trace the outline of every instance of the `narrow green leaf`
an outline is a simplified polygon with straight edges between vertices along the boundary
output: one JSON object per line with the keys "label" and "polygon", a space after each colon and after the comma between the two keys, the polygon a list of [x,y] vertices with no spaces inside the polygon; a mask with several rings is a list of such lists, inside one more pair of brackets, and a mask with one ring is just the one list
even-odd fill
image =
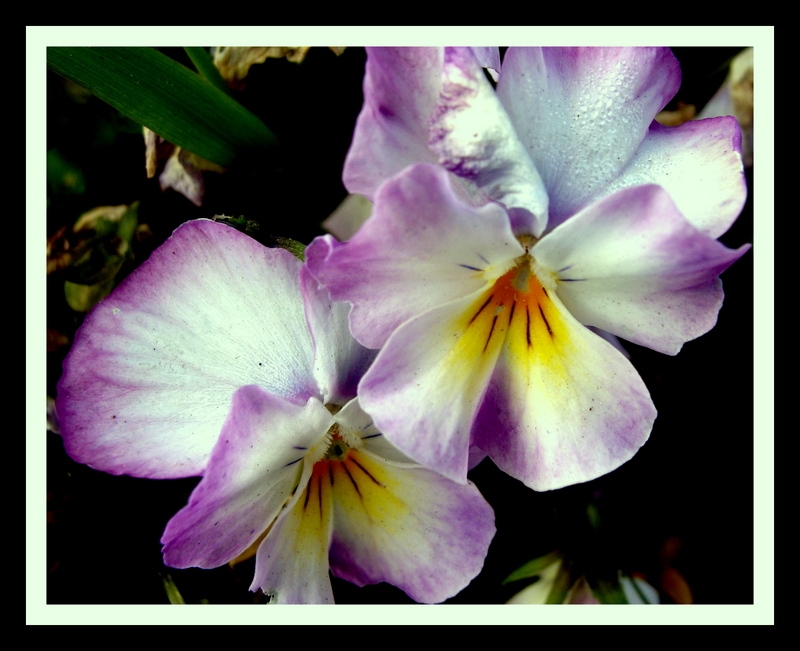
{"label": "narrow green leaf", "polygon": [[57,73],[83,86],[133,120],[147,127],[167,140],[210,161],[227,168],[246,165],[263,165],[275,141],[273,134],[260,120],[232,98],[187,68],[152,48],[116,47],[50,47],[47,54],[48,67]]}
{"label": "narrow green leaf", "polygon": [[167,575],[162,577],[162,581],[170,604],[177,605],[185,605],[185,601],[170,574]]}
{"label": "narrow green leaf", "polygon": [[545,601],[546,604],[563,604],[571,587],[576,582],[572,570],[568,563],[563,563],[560,568],[552,587]]}
{"label": "narrow green leaf", "polygon": [[200,75],[210,83],[227,94],[230,94],[230,89],[217,68],[215,66],[211,57],[205,48],[201,47],[184,47],[185,51]]}
{"label": "narrow green leaf", "polygon": [[561,556],[560,552],[555,551],[543,556],[533,559],[517,569],[508,576],[502,583],[505,584],[519,580],[537,576],[543,572],[547,567],[560,560]]}

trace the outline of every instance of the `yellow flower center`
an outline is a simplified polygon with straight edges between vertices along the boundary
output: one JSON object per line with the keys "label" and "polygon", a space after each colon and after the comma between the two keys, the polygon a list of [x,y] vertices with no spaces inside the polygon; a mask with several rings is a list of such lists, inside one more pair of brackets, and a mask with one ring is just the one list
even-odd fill
{"label": "yellow flower center", "polygon": [[505,343],[513,355],[528,358],[533,355],[546,362],[555,351],[566,334],[561,315],[545,285],[555,286],[545,271],[540,269],[527,252],[516,261],[516,265],[497,279],[465,313],[465,331],[464,344],[468,345],[473,355],[492,355]]}

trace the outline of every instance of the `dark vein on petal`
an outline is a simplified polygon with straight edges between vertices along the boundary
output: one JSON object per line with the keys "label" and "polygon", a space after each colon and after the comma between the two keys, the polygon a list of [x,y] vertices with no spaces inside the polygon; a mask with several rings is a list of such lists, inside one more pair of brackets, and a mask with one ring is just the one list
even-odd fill
{"label": "dark vein on petal", "polygon": [[297,463],[304,458],[302,457],[301,457],[297,459],[284,465],[284,467],[288,467]]}
{"label": "dark vein on petal", "polygon": [[497,316],[496,314],[493,318],[492,325],[489,333],[484,347],[483,352],[485,352],[492,337],[493,332],[497,321]]}
{"label": "dark vein on petal", "polygon": [[361,498],[361,494],[358,486],[357,483],[350,472],[349,468],[348,468],[346,463],[344,463],[343,466],[360,499]]}
{"label": "dark vein on petal", "polygon": [[351,458],[350,460],[363,472],[377,485],[383,487],[383,485],[365,468],[355,459]]}
{"label": "dark vein on petal", "polygon": [[381,434],[380,432],[375,434],[364,436],[363,435],[362,440],[365,440],[377,437],[382,436],[382,432]]}
{"label": "dark vein on petal", "polygon": [[484,271],[482,269],[474,267],[469,265],[463,264],[459,264],[460,267],[478,272]]}
{"label": "dark vein on petal", "polygon": [[540,304],[537,304],[541,316],[544,321],[544,322],[551,337],[553,336],[553,333],[548,321],[545,316],[541,306]]}
{"label": "dark vein on petal", "polygon": [[516,302],[515,300],[512,304],[508,321],[508,325],[510,326],[512,322],[516,306]]}
{"label": "dark vein on petal", "polygon": [[493,298],[491,294],[484,303],[479,309],[469,322],[469,325],[471,325]]}
{"label": "dark vein on petal", "polygon": [[529,348],[531,345],[531,340],[530,323],[531,323],[529,307],[526,304],[526,313],[527,317],[526,332],[527,344]]}

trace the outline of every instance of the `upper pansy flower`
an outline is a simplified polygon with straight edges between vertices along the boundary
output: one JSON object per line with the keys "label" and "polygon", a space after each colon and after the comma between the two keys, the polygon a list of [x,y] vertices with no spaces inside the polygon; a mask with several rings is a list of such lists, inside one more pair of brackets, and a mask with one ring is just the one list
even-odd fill
{"label": "upper pansy flower", "polygon": [[441,163],[460,180],[453,185],[458,195],[478,206],[493,199],[510,210],[516,232],[540,236],[597,199],[631,185],[658,184],[667,190],[683,215],[701,231],[718,238],[737,218],[747,194],[741,159],[741,133],[734,118],[727,117],[691,122],[673,128],[663,127],[653,120],[681,85],[678,63],[668,48],[509,48],[504,57],[495,93],[470,48],[370,48],[364,84],[364,102],[342,176],[348,190],[372,198],[380,184],[413,162]]}
{"label": "upper pansy flower", "polygon": [[[699,128],[665,130],[649,123],[678,86],[677,63],[666,49],[508,50],[495,93],[468,49],[369,52],[364,105],[345,170],[347,188],[375,200],[374,214],[347,245],[320,238],[308,250],[310,268],[336,299],[352,302],[351,331],[362,344],[382,350],[359,386],[361,401],[386,436],[414,459],[454,479],[465,481],[470,444],[487,453],[502,469],[536,489],[551,489],[596,478],[627,461],[648,438],[656,411],[641,379],[619,350],[583,326],[592,326],[671,355],[714,326],[723,297],[719,274],[748,249],[730,250],[714,240],[736,217],[745,198],[736,124],[729,120],[701,123]],[[698,197],[692,172],[707,185]]]}
{"label": "upper pansy flower", "polygon": [[359,585],[388,581],[419,601],[438,602],[456,594],[478,574],[495,530],[492,510],[473,485],[459,485],[417,465],[390,445],[359,406],[355,386],[375,354],[356,343],[347,329],[347,305],[333,304],[298,260],[286,251],[268,248],[222,223],[199,221],[185,224],[86,318],[68,357],[59,386],[57,409],[66,449],[74,459],[108,472],[156,479],[203,475],[185,508],[169,521],[163,537],[165,563],[177,567],[217,567],[248,553],[256,553],[256,573],[251,589],[261,589],[279,603],[328,603],[333,600],[328,570]]}

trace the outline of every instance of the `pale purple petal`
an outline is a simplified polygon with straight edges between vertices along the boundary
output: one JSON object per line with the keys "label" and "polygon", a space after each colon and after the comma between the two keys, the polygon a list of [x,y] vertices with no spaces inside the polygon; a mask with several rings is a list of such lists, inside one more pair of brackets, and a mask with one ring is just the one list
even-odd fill
{"label": "pale purple petal", "polygon": [[213,568],[229,562],[248,548],[265,532],[297,488],[304,465],[302,460],[310,448],[321,441],[334,421],[332,416],[319,400],[312,398],[302,407],[267,393],[255,385],[241,387],[234,395],[230,412],[212,452],[202,480],[194,490],[187,505],[170,520],[162,537],[164,560],[169,566]]}
{"label": "pale purple petal", "polygon": [[414,600],[427,603],[438,603],[461,592],[480,571],[495,531],[493,511],[472,483],[461,486],[423,468],[398,468],[372,456],[368,449],[352,452],[344,463],[348,469],[336,477],[334,485],[334,526],[329,563],[334,574],[361,586],[386,581],[402,589]]}
{"label": "pale purple petal", "polygon": [[630,359],[630,354],[626,349],[618,337],[600,328],[592,326],[587,326],[590,330],[611,344],[621,353],[628,359]]}
{"label": "pale purple petal", "polygon": [[723,117],[684,123],[678,127],[666,127],[654,123],[636,153],[621,174],[608,188],[606,194],[610,194],[621,188],[650,183],[661,185],[668,192],[683,214],[695,227],[715,238],[726,232],[739,215],[744,204],[747,192],[741,153],[741,131],[734,117]]}
{"label": "pale purple petal", "polygon": [[349,305],[342,302],[331,302],[327,289],[321,288],[304,264],[300,272],[301,290],[304,298],[308,326],[314,342],[315,360],[314,372],[319,390],[324,402],[341,406],[355,397],[358,383],[375,357],[376,352],[360,345],[350,334],[348,322]]}
{"label": "pale purple petal", "polygon": [[436,162],[436,157],[428,148],[428,124],[439,94],[443,56],[442,48],[380,48],[369,48],[364,84],[364,105],[358,118],[352,144],[345,162],[343,180],[348,191],[364,195],[371,200],[380,184],[409,165],[418,162]]}
{"label": "pale purple petal", "polygon": [[297,276],[300,264],[288,251],[267,249],[249,237],[221,223],[202,220],[184,224],[87,317],[76,338],[58,387],[57,407],[67,452],[78,461],[111,473],[156,478],[173,478],[201,474],[228,412],[233,393],[244,384],[256,384],[277,395],[302,404],[317,391],[314,380],[313,346],[307,328]]}
{"label": "pale purple petal", "polygon": [[354,336],[367,347],[379,348],[402,322],[428,309],[467,295],[485,285],[487,276],[498,277],[524,250],[513,236],[505,210],[491,203],[477,209],[460,201],[454,193],[447,173],[438,166],[420,164],[408,168],[383,185],[377,194],[373,215],[351,241],[337,246],[330,238],[310,247],[308,262],[310,270],[319,281],[328,288],[333,299],[351,302],[350,326]]}
{"label": "pale purple petal", "polygon": [[458,482],[465,483],[469,460],[470,432],[475,414],[480,405],[499,350],[496,346],[484,348],[485,332],[472,333],[470,320],[484,299],[484,289],[465,298],[430,311],[403,324],[389,339],[359,386],[360,405],[373,417],[378,428],[390,442],[418,463]]}
{"label": "pale purple petal", "polygon": [[257,550],[256,557],[256,572],[250,590],[261,589],[270,599],[271,603],[282,604],[333,604],[333,596],[329,575],[329,551],[333,519],[332,493],[325,464],[316,464],[303,492],[298,491],[292,503],[288,505]]}
{"label": "pale purple petal", "polygon": [[358,194],[349,194],[329,217],[322,222],[322,227],[341,241],[349,240],[371,215],[373,206],[371,201],[362,195]]}
{"label": "pale purple petal", "polygon": [[679,65],[668,48],[510,48],[505,55],[497,91],[522,142],[543,179],[549,195],[550,228],[572,215],[605,190],[627,165],[643,140],[654,117],[674,95],[680,83]]}
{"label": "pale purple petal", "polygon": [[666,192],[658,186],[649,185],[624,189],[594,204],[560,226],[536,244],[532,252],[538,263],[554,272],[558,283],[558,296],[576,319],[586,325],[596,326],[635,343],[669,354],[676,354],[684,343],[705,333],[715,325],[723,297],[719,274],[748,250],[748,244],[733,251],[699,231],[682,216]]}
{"label": "pale purple petal", "polygon": [[615,469],[631,458],[649,437],[656,412],[645,385],[631,364],[615,348],[580,324],[569,314],[551,291],[548,303],[541,303],[529,318],[527,332],[523,321],[517,329],[510,327],[473,430],[473,443],[486,452],[500,469],[536,490],[550,490],[591,480]]}
{"label": "pale purple petal", "polygon": [[468,48],[446,48],[443,71],[443,82],[438,104],[431,123],[429,147],[438,155],[441,164],[456,175],[473,183],[488,196],[513,211],[515,230],[539,236],[546,228],[548,198],[541,177],[521,142],[495,92],[485,77],[483,71]]}
{"label": "pale purple petal", "polygon": [[481,463],[488,455],[484,451],[480,450],[477,446],[472,445],[469,450],[468,463],[468,469],[471,470]]}
{"label": "pale purple petal", "polygon": [[340,427],[348,430],[361,438],[362,442],[367,445],[371,454],[392,465],[399,466],[419,466],[389,442],[377,428],[372,417],[362,410],[358,399],[353,399],[343,407],[336,415],[336,420]]}
{"label": "pale purple petal", "polygon": [[498,47],[472,47],[471,49],[480,66],[487,69],[493,80],[497,81],[501,67],[500,53]]}

